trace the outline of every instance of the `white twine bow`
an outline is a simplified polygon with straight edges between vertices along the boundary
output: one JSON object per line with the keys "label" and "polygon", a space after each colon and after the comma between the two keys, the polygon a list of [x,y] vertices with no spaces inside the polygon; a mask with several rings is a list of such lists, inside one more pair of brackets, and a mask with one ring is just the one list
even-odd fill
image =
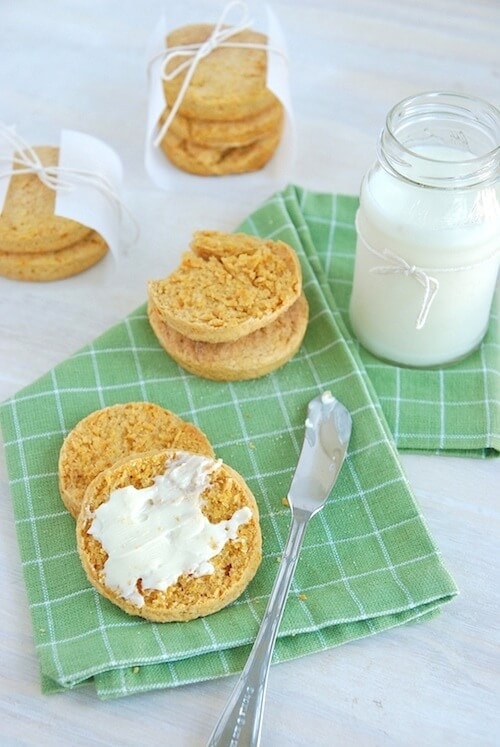
{"label": "white twine bow", "polygon": [[377,266],[370,269],[370,272],[376,274],[401,274],[409,277],[413,277],[424,289],[424,296],[420,310],[416,320],[415,328],[418,330],[422,329],[426,322],[433,301],[439,289],[439,281],[434,277],[430,275],[422,268],[410,264],[403,258],[385,248],[382,254],[376,252],[370,246],[370,251],[378,256],[391,262],[392,264],[381,266]]}
{"label": "white twine bow", "polygon": [[355,224],[357,234],[370,253],[389,263],[382,266],[371,267],[370,272],[375,274],[396,275],[401,274],[415,279],[424,289],[424,295],[421,307],[416,320],[415,326],[417,330],[422,329],[426,323],[431,306],[439,289],[439,281],[434,277],[428,273],[425,269],[409,263],[403,258],[386,248],[382,253],[374,249],[365,239],[359,227],[358,215],[356,215]]}
{"label": "white twine bow", "polygon": [[[415,325],[417,330],[422,329],[426,322],[433,302],[440,288],[439,280],[433,275],[429,274],[429,270],[409,263],[405,259],[386,248],[381,252],[377,251],[368,243],[359,227],[359,210],[355,218],[355,226],[357,235],[369,252],[380,259],[389,263],[385,265],[372,267],[369,272],[376,274],[396,275],[401,274],[415,279],[424,289],[424,295],[421,307]],[[464,266],[432,268],[432,273],[446,274],[473,271],[482,266],[500,258],[500,247],[496,247],[490,254],[476,262]],[[497,267],[493,272],[497,273]]]}
{"label": "white twine bow", "polygon": [[[163,59],[160,71],[161,79],[168,82],[186,71],[184,79],[175,101],[171,107],[168,115],[159,130],[153,142],[156,147],[160,145],[173,120],[177,113],[200,61],[209,55],[217,48],[241,48],[258,49],[276,53],[285,57],[283,50],[266,44],[239,41],[231,42],[227,40],[252,26],[252,20],[249,15],[246,3],[241,0],[234,0],[226,5],[210,36],[203,42],[176,46],[168,48],[153,59],[151,64],[159,58]],[[240,12],[240,19],[232,25],[225,26],[228,17],[232,10],[237,8]],[[168,62],[178,57],[187,59],[171,71],[167,72]]]}
{"label": "white twine bow", "polygon": [[500,248],[495,248],[492,253],[477,262],[464,266],[440,268],[432,268],[433,276],[429,270],[409,263],[405,259],[386,248],[381,252],[377,251],[368,243],[360,230],[358,217],[356,213],[355,224],[357,234],[368,251],[375,256],[385,261],[387,265],[371,267],[370,272],[375,274],[396,275],[401,274],[415,279],[424,289],[424,295],[422,303],[415,325],[417,330],[422,329],[426,322],[433,302],[440,288],[439,280],[433,275],[437,273],[444,274],[472,271],[490,262],[496,261],[500,253]]}
{"label": "white twine bow", "polygon": [[90,170],[62,167],[58,165],[44,165],[34,148],[28,143],[12,128],[0,123],[0,137],[12,147],[14,153],[7,155],[0,155],[0,163],[9,164],[7,169],[0,171],[0,179],[25,174],[34,174],[45,186],[54,191],[72,191],[81,186],[94,188],[107,199],[120,216],[127,216],[133,228],[134,237],[132,241],[136,240],[138,233],[138,226],[134,218],[119,197],[114,186],[105,175]]}

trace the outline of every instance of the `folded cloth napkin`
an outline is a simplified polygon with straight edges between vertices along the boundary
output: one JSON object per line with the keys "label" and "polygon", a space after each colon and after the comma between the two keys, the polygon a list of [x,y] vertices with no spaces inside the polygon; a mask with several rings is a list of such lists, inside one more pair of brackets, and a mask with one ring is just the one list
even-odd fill
{"label": "folded cloth napkin", "polygon": [[[93,681],[99,697],[108,698],[214,678],[242,670],[263,614],[289,530],[290,510],[284,501],[301,448],[308,400],[328,389],[350,410],[354,421],[349,453],[329,502],[309,525],[282,622],[273,661],[277,662],[316,652],[414,620],[432,616],[457,592],[423,521],[402,470],[392,436],[354,342],[349,337],[309,231],[300,214],[300,192],[292,189],[275,196],[246,222],[253,231],[286,240],[296,248],[302,264],[304,287],[310,306],[310,321],[302,348],[292,361],[271,375],[251,381],[231,383],[212,382],[187,374],[164,353],[150,328],[144,305],[83,349],[1,405],[0,415],[21,555],[45,693]],[[64,436],[86,414],[104,406],[138,399],[156,402],[199,426],[213,443],[217,455],[243,475],[260,505],[264,558],[256,576],[239,600],[214,615],[185,623],[153,624],[128,615],[99,595],[87,582],[76,552],[74,523],[58,494],[57,459]],[[354,202],[347,200],[341,230],[351,234]]]}
{"label": "folded cloth napkin", "polygon": [[382,362],[358,344],[350,328],[348,310],[353,275],[356,234],[353,224],[359,201],[356,197],[313,192],[291,185],[270,199],[243,224],[242,230],[266,236],[287,236],[296,248],[301,245],[319,280],[328,285],[329,305],[339,310],[344,324],[342,331],[349,345],[353,344],[375,390],[398,449],[402,451],[483,457],[497,456],[500,451],[500,392],[499,317],[500,295],[497,290],[492,308],[489,328],[480,348],[465,359],[451,366],[429,369],[410,369]]}

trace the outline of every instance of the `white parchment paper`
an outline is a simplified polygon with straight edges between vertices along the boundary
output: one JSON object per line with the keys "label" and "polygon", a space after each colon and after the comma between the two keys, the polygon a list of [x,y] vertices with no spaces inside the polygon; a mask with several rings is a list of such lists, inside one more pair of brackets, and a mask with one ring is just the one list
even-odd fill
{"label": "white parchment paper", "polygon": [[[120,250],[120,230],[125,208],[121,200],[123,172],[120,158],[112,148],[100,140],[90,135],[72,130],[62,130],[60,134],[58,167],[61,180],[70,184],[69,188],[61,187],[56,188],[54,215],[77,221],[99,233],[107,243],[112,253],[117,256]],[[2,162],[1,172],[5,175],[0,179],[0,214],[3,209],[7,192],[12,174],[12,161],[16,146],[0,137],[0,156],[6,160]],[[11,126],[10,131],[15,134],[15,128]],[[21,149],[23,141],[19,140]]]}

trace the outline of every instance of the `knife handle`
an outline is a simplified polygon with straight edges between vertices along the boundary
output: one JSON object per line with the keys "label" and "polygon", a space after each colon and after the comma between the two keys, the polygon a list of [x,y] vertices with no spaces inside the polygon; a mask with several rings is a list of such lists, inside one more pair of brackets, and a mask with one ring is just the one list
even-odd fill
{"label": "knife handle", "polygon": [[276,638],[308,522],[311,516],[311,512],[294,509],[289,534],[277,576],[256,638],[245,667],[209,740],[208,747],[257,747],[260,743],[263,710],[269,670]]}

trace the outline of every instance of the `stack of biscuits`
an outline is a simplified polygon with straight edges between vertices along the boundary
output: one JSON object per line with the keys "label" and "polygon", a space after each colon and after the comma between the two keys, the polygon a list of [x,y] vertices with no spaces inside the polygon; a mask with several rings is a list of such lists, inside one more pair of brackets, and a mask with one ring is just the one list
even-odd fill
{"label": "stack of biscuits", "polygon": [[[112,405],[91,413],[78,422],[65,438],[59,456],[59,487],[63,502],[76,521],[76,540],[80,558],[89,581],[102,595],[126,612],[156,622],[185,621],[216,612],[233,601],[243,592],[258,569],[262,555],[262,541],[258,507],[254,497],[242,477],[232,468],[215,458],[213,447],[205,434],[197,427],[157,404],[150,402],[129,402]],[[94,534],[92,526],[96,511],[114,497],[124,501],[124,517],[133,505],[122,496],[121,488],[151,489],[160,477],[167,474],[173,462],[188,471],[193,455],[201,459],[210,475],[209,482],[202,495],[202,512],[212,524],[228,522],[234,514],[244,508],[249,517],[211,560],[212,570],[199,574],[185,572],[165,588],[147,588],[143,581],[155,566],[155,557],[149,559],[136,569],[137,577],[132,598],[116,587],[107,571],[108,553],[102,543]],[[151,538],[144,523],[144,540],[146,548]],[[165,527],[166,532],[175,535],[176,526]],[[160,531],[156,526],[153,537]],[[137,549],[126,546],[125,551]],[[185,500],[180,494],[176,500]]]}
{"label": "stack of biscuits", "polygon": [[[180,169],[198,175],[227,175],[259,170],[271,159],[281,139],[284,119],[283,104],[266,86],[267,68],[267,38],[264,34],[250,30],[244,30],[231,36],[228,41],[232,46],[218,46],[199,61],[174,117],[161,142],[160,146],[170,161]],[[167,49],[203,44],[215,29],[211,24],[194,24],[177,29],[167,36]],[[163,124],[177,101],[187,72],[184,68],[180,73],[162,81],[167,105],[159,124]],[[167,60],[165,72],[168,76],[187,60],[185,56],[171,55]]]}
{"label": "stack of biscuits", "polygon": [[308,304],[302,289],[302,279],[300,263],[294,250],[284,242],[267,240],[241,233],[229,234],[217,231],[198,231],[194,235],[189,252],[185,253],[178,268],[167,277],[148,284],[148,314],[151,326],[162,346],[176,362],[189,372],[204,378],[222,381],[233,381],[260,377],[282,366],[294,356],[300,348],[308,324]]}
{"label": "stack of biscuits", "polygon": [[[108,245],[97,232],[76,221],[54,215],[55,191],[44,184],[36,173],[20,173],[11,176],[3,209],[0,215],[0,275],[13,279],[29,281],[48,281],[61,279],[79,273],[97,263],[108,252]],[[44,166],[58,166],[59,148],[45,146],[33,148]]]}

